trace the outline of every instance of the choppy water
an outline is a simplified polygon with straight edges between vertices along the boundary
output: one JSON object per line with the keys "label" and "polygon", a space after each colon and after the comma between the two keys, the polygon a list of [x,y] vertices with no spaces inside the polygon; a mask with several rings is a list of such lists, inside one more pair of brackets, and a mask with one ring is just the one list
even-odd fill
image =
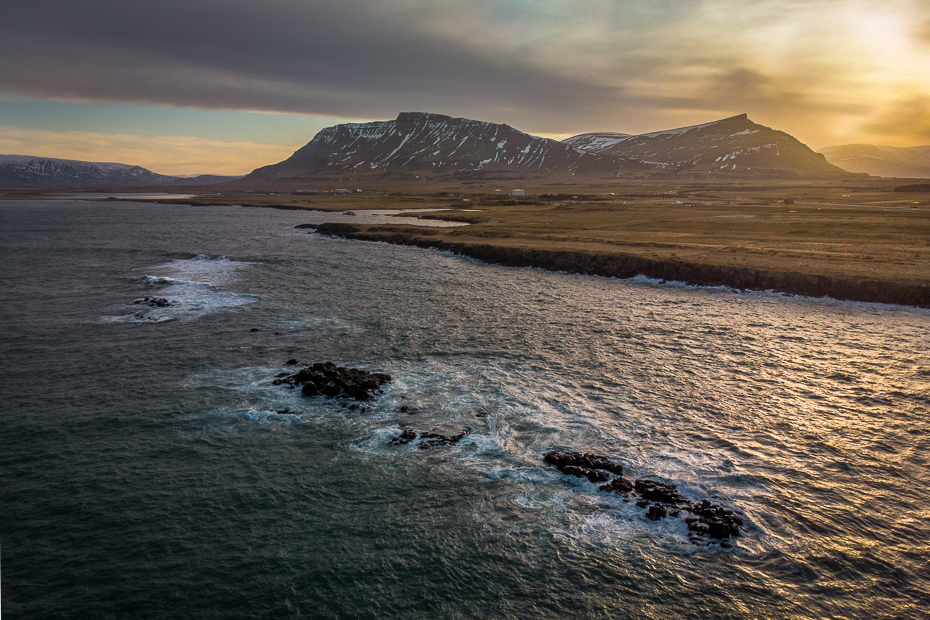
{"label": "choppy water", "polygon": [[[930,606],[930,528],[928,311],[670,286],[490,266],[425,250],[320,238],[292,226],[334,216],[269,210],[56,202],[0,202],[0,371],[0,526],[4,611],[11,618],[373,618],[678,618],[921,618]],[[618,458],[631,473],[676,483],[692,498],[710,497],[745,514],[746,530],[733,549],[691,545],[681,520],[647,521],[642,510],[542,465],[539,455],[552,448],[592,449]],[[270,382],[291,356],[390,372],[395,381],[365,414],[274,387]],[[403,427],[472,432],[457,446],[425,451],[386,444]],[[131,301],[152,294],[180,301],[170,308],[142,308]],[[417,416],[398,412],[401,405],[421,407]]]}

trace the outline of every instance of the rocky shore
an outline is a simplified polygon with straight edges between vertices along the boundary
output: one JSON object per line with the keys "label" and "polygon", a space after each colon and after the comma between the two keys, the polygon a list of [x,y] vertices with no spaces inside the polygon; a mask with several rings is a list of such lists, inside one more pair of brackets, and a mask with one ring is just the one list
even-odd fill
{"label": "rocky shore", "polygon": [[503,266],[540,268],[548,270],[620,278],[631,278],[640,275],[660,280],[677,281],[699,286],[725,286],[741,290],[770,291],[812,297],[828,297],[839,300],[894,304],[930,308],[930,285],[905,283],[847,276],[829,276],[702,264],[680,261],[663,261],[628,255],[520,248],[481,243],[450,242],[416,232],[389,230],[366,230],[354,224],[325,223],[316,226],[304,225],[299,227],[315,229],[318,234],[362,241],[378,241],[394,244],[436,249]]}
{"label": "rocky shore", "polygon": [[623,466],[604,456],[586,452],[562,451],[551,451],[542,456],[545,463],[555,466],[562,474],[587,479],[591,482],[607,482],[597,488],[602,492],[615,493],[622,497],[636,499],[637,507],[646,509],[646,517],[652,521],[679,517],[683,511],[689,514],[685,519],[691,543],[704,545],[708,538],[721,541],[721,546],[731,546],[726,540],[740,535],[743,520],[740,515],[729,509],[705,499],[699,502],[688,499],[672,485],[647,479],[638,479],[633,482],[623,477]]}

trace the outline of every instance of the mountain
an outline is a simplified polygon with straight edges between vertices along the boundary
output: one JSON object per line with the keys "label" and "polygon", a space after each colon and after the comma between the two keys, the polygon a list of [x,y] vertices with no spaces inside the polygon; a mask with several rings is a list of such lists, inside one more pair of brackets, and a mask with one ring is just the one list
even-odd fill
{"label": "mountain", "polygon": [[606,133],[583,134],[566,139],[562,142],[596,155],[634,159],[655,165],[668,172],[691,174],[770,176],[830,176],[848,174],[790,135],[752,122],[745,113],[729,118],[704,124],[638,135],[630,135]]}
{"label": "mountain", "polygon": [[233,180],[240,177],[205,175],[193,177],[181,177],[161,175],[141,167],[118,163],[91,162],[19,155],[0,155],[0,188],[16,188],[111,187],[133,187],[163,185],[201,185]]}
{"label": "mountain", "polygon": [[849,144],[847,145],[827,147],[819,150],[830,163],[851,172],[864,173],[876,176],[906,178],[930,178],[930,146],[904,147],[906,148],[866,144]]}
{"label": "mountain", "polygon": [[411,179],[441,177],[500,179],[575,174],[598,176],[654,170],[653,166],[628,158],[590,154],[559,141],[529,135],[506,125],[426,113],[400,113],[395,120],[355,124],[343,124],[323,129],[307,144],[285,161],[257,169],[247,176],[243,181],[296,181],[316,178],[391,176]]}

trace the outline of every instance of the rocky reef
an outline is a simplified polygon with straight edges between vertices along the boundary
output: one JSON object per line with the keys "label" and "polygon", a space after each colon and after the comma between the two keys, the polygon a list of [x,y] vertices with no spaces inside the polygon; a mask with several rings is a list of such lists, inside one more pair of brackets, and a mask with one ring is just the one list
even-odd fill
{"label": "rocky reef", "polygon": [[[362,401],[366,401],[382,391],[380,386],[391,381],[391,375],[371,372],[365,370],[338,366],[332,362],[323,362],[305,366],[295,373],[282,372],[273,381],[273,385],[285,385],[295,388],[300,387],[303,396],[325,396],[331,398],[344,397]],[[297,360],[288,360],[287,365],[299,365]]]}
{"label": "rocky reef", "polygon": [[154,307],[166,307],[177,306],[180,302],[162,297],[146,297],[134,299],[132,303],[135,305],[140,305]]}
{"label": "rocky reef", "polygon": [[[694,501],[681,494],[674,485],[647,479],[637,479],[634,483],[622,477],[623,467],[607,457],[587,452],[552,451],[543,456],[544,462],[553,465],[563,474],[586,478],[592,482],[607,482],[599,487],[599,491],[618,494],[623,497],[636,499],[636,506],[646,509],[646,517],[653,521],[678,517],[684,512],[689,514],[685,519],[692,543],[705,543],[708,538],[721,541],[721,546],[729,546],[727,539],[739,536],[743,521],[742,517],[733,511],[708,500]],[[612,480],[608,472],[616,474]]]}
{"label": "rocky reef", "polygon": [[418,449],[423,450],[441,446],[454,445],[470,433],[470,429],[463,429],[460,433],[452,435],[447,435],[435,432],[422,432],[414,429],[406,428],[398,435],[394,437],[389,441],[389,445],[394,446],[405,445],[414,441],[419,440],[417,444]]}

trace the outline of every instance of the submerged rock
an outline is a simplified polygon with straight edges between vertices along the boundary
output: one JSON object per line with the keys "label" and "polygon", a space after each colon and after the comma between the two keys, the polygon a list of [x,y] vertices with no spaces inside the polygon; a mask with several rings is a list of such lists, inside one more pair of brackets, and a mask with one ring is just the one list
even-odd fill
{"label": "submerged rock", "polygon": [[401,434],[392,438],[388,443],[393,446],[403,445],[407,444],[418,438],[418,433],[411,429],[404,429]]}
{"label": "submerged rock", "polygon": [[[372,373],[366,370],[341,367],[332,362],[312,364],[293,374],[283,373],[285,377],[280,375],[272,382],[275,386],[284,384],[294,387],[300,386],[302,395],[313,396],[321,395],[331,398],[343,396],[362,401],[370,400],[375,393],[380,393],[383,384],[391,381],[391,376],[383,373]],[[287,364],[292,365],[297,360],[289,360]]]}
{"label": "submerged rock", "polygon": [[461,433],[454,435],[445,435],[437,433],[421,433],[418,448],[422,450],[447,445],[453,445],[457,443],[467,435],[469,434],[469,429],[464,429]]}
{"label": "submerged rock", "polygon": [[419,433],[413,429],[408,428],[403,430],[401,434],[390,439],[388,443],[393,446],[405,445],[419,438],[418,449],[423,450],[444,446],[457,444],[462,439],[470,433],[470,429],[465,428],[462,432],[454,435],[445,435],[440,433],[430,432],[423,432]]}

